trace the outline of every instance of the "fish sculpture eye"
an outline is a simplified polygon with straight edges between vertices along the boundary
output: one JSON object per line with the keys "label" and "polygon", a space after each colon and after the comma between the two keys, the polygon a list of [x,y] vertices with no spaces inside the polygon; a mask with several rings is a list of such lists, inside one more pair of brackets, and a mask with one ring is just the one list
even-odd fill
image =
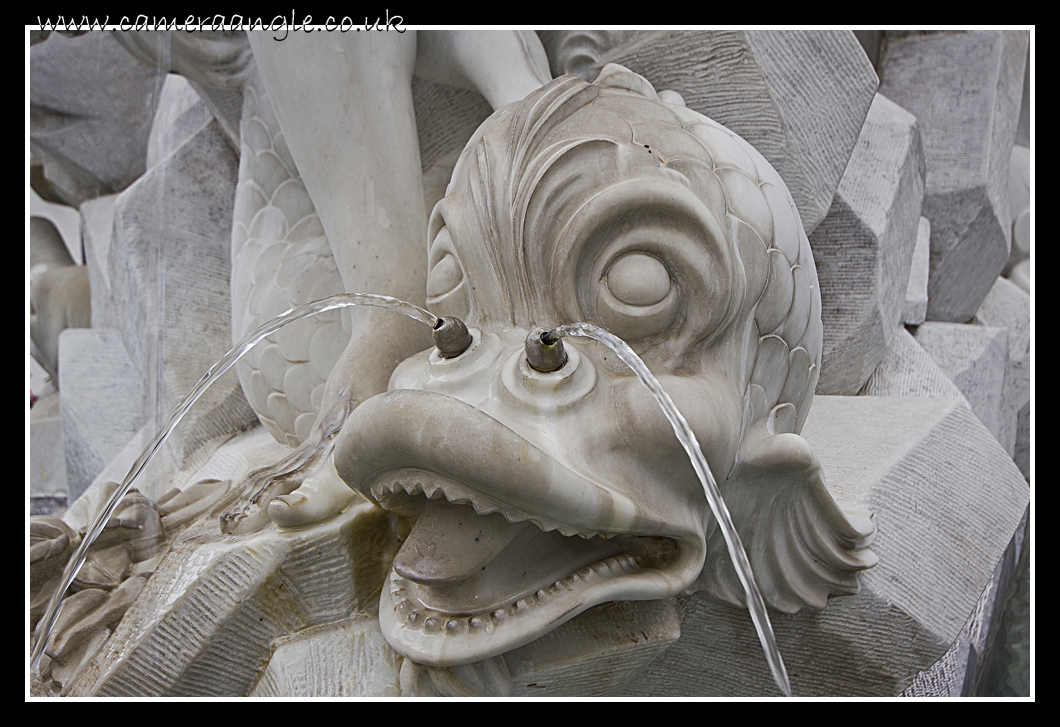
{"label": "fish sculpture eye", "polygon": [[605,279],[608,290],[618,301],[633,306],[651,306],[664,300],[669,293],[672,286],[672,282],[669,271],[663,262],[652,255],[640,252],[631,252],[620,257],[609,266]]}

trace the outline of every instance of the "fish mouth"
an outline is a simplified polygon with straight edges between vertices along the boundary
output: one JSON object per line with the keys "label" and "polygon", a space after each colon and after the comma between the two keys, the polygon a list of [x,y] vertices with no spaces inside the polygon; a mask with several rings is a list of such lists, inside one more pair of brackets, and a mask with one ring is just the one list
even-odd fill
{"label": "fish mouth", "polygon": [[706,549],[701,518],[674,516],[662,490],[652,505],[628,496],[628,487],[605,485],[568,468],[489,415],[448,395],[416,390],[398,390],[376,396],[359,406],[344,428],[336,448],[335,466],[346,483],[378,505],[416,521],[395,557],[380,597],[380,626],[390,645],[404,656],[427,666],[455,666],[489,658],[529,643],[591,607],[607,601],[667,598],[689,588],[701,570]]}

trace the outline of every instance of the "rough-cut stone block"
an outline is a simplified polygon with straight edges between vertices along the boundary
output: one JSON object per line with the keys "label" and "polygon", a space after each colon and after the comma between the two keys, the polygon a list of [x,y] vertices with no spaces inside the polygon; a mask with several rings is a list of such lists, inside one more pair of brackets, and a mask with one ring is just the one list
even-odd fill
{"label": "rough-cut stone block", "polygon": [[72,38],[55,32],[30,50],[29,83],[31,110],[30,144],[33,155],[43,163],[43,176],[33,180],[33,186],[45,199],[77,206],[84,200],[123,189],[144,172],[147,141],[154,109],[154,99],[166,72],[137,62],[108,32],[94,31]]}
{"label": "rough-cut stone block", "polygon": [[858,394],[862,396],[891,396],[929,398],[952,400],[971,408],[969,402],[961,391],[908,331],[903,326],[898,332],[889,351]]}
{"label": "rough-cut stone block", "polygon": [[674,598],[660,601],[634,602],[608,602],[589,610],[533,642],[503,655],[512,679],[512,696],[569,697],[624,696],[629,682],[635,682],[639,671],[677,642],[681,634],[679,606]]}
{"label": "rough-cut stone block", "polygon": [[398,681],[402,659],[388,644],[379,628],[378,617],[361,616],[344,621],[308,629],[293,635],[277,639],[267,667],[249,696],[256,697],[401,697]]}
{"label": "rough-cut stone block", "polygon": [[[1029,488],[1011,460],[971,412],[959,404],[928,399],[869,397],[817,397],[803,433],[822,462],[829,490],[842,507],[872,512],[879,532],[872,546],[880,563],[860,575],[861,590],[857,595],[831,599],[824,610],[770,615],[795,696],[897,696],[947,653],[968,621],[1016,529],[1029,499]],[[680,641],[638,675],[628,693],[643,696],[776,696],[777,692],[747,611],[692,597]]]}
{"label": "rough-cut stone block", "polygon": [[1030,143],[1030,114],[1029,101],[1031,93],[1029,81],[1031,61],[1029,43],[1023,81],[1022,99],[1017,129],[1015,143],[1022,146],[1029,147]]}
{"label": "rough-cut stone block", "polygon": [[917,675],[909,686],[898,696],[907,697],[961,697],[964,685],[964,677],[968,669],[969,661],[972,656],[971,645],[966,635],[968,627],[965,628],[944,655],[930,668]]}
{"label": "rough-cut stone block", "polygon": [[1005,329],[966,324],[927,322],[917,328],[914,334],[917,341],[962,392],[976,415],[1006,449],[1012,451],[1007,440],[1012,437],[1011,427],[1006,425],[1002,410],[1006,373],[1008,366],[1008,337]]}
{"label": "rough-cut stone block", "polygon": [[1008,360],[1001,409],[1004,427],[1011,428],[1002,443],[1011,445],[1010,451],[1024,475],[1029,475],[1030,395],[1030,344],[1032,332],[1030,317],[1030,297],[1014,283],[1004,278],[999,278],[979,309],[975,319],[986,326],[1004,328],[1008,335]]}
{"label": "rough-cut stone block", "polygon": [[81,229],[90,286],[92,326],[98,328],[118,328],[119,322],[112,297],[109,276],[109,254],[113,228],[114,209],[118,194],[101,196],[83,203],[80,208]]}
{"label": "rough-cut stone block", "polygon": [[[113,235],[108,257],[109,277],[116,313],[127,348],[148,389],[148,418],[161,424],[201,377],[231,347],[230,260],[232,213],[237,167],[236,158],[215,121],[208,122],[191,138],[122,193],[115,205]],[[222,378],[207,391],[186,416],[170,441],[178,461],[208,439],[243,428],[256,420],[235,377]]]}
{"label": "rough-cut stone block", "polygon": [[60,414],[60,397],[57,391],[49,395],[41,397],[30,411],[30,478],[29,483],[31,495],[67,496],[67,480]]}
{"label": "rough-cut stone block", "polygon": [[146,150],[146,168],[150,169],[157,165],[178,149],[212,120],[214,116],[188,81],[180,75],[168,74],[158,96],[157,105]]}
{"label": "rough-cut stone block", "polygon": [[[680,637],[680,615],[673,599],[662,601],[605,603],[564,624],[535,642],[506,653],[503,657],[511,679],[511,697],[621,696],[629,679],[669,647]],[[397,677],[401,659],[382,636],[376,617],[362,617],[309,629],[277,639],[267,668],[251,693],[251,697],[401,696]]]}
{"label": "rough-cut stone block", "polygon": [[918,325],[923,323],[926,319],[930,257],[930,221],[925,217],[921,217],[918,229],[916,243],[914,247],[902,318],[902,323],[909,325]]}
{"label": "rough-cut stone block", "polygon": [[60,335],[60,376],[62,431],[67,473],[67,489],[71,503],[86,489],[109,461],[115,457],[143,424],[143,391],[142,380],[126,350],[119,333],[112,329],[69,329]]}
{"label": "rough-cut stone block", "polygon": [[995,694],[977,692],[975,685],[981,674],[981,667],[990,657],[990,644],[998,639],[1000,609],[1004,609],[1006,598],[1016,570],[1016,561],[1022,545],[1026,518],[1025,514],[1024,521],[1018,528],[998,565],[990,582],[977,603],[968,623],[945,656],[929,669],[919,674],[902,694],[903,697],[957,696],[1000,696]]}
{"label": "rough-cut stone block", "polygon": [[619,63],[647,78],[657,90],[678,91],[687,106],[714,119],[746,139],[775,167],[789,188],[808,234],[825,218],[873,98],[879,80],[852,31],[600,31],[567,30],[540,32],[554,76],[572,72],[591,82],[606,63]]}
{"label": "rough-cut stone block", "polygon": [[199,95],[217,120],[231,148],[238,153],[240,145],[240,115],[242,107],[241,83],[245,80],[253,59],[246,33],[232,32],[181,33],[149,28],[145,30],[132,30],[114,34],[119,43],[134,57],[148,67],[165,69],[184,78]]}
{"label": "rough-cut stone block", "polygon": [[70,688],[70,695],[125,696],[141,695],[246,696],[254,687],[267,664],[275,639],[315,626],[332,623],[370,612],[378,599],[378,589],[395,546],[385,512],[364,502],[317,526],[280,532],[274,526],[248,537],[222,537],[212,518],[184,534],[162,560],[156,572],[90,667],[81,672]]}
{"label": "rough-cut stone block", "polygon": [[923,214],[931,220],[931,269],[929,287],[928,320],[969,322],[1009,258],[1010,224],[1007,196],[1008,167],[1017,123],[1028,40],[1026,31],[982,31],[965,33],[912,34],[902,38],[888,38],[880,63],[881,92],[917,116],[926,162],[926,183]]}
{"label": "rough-cut stone block", "polygon": [[875,68],[877,64],[882,36],[882,31],[876,30],[857,29],[853,31],[854,34],[863,48],[868,58]]}
{"label": "rough-cut stone block", "polygon": [[240,147],[240,125],[243,102],[242,90],[238,88],[221,88],[203,83],[194,79],[189,79],[189,83],[216,118],[232,149],[238,151]]}
{"label": "rough-cut stone block", "polygon": [[824,330],[821,372],[816,391],[827,394],[856,394],[882,359],[902,320],[923,195],[923,155],[914,117],[895,103],[877,93],[835,195],[829,213],[809,238],[820,281],[822,319]]}
{"label": "rough-cut stone block", "polygon": [[[422,169],[426,171],[436,164],[440,159],[461,151],[476,129],[493,112],[489,104],[479,93],[454,87],[414,76],[412,83],[412,92]],[[427,213],[431,213],[431,206],[427,206]]]}
{"label": "rough-cut stone block", "polygon": [[412,83],[412,93],[423,176],[425,210],[429,216],[437,202],[443,197],[459,155],[475,130],[492,112],[490,105],[481,94],[414,76]]}
{"label": "rough-cut stone block", "polygon": [[1006,568],[998,587],[998,601],[995,605],[986,653],[981,660],[971,696],[998,697],[1031,697],[1031,652],[1033,645],[1031,626],[1031,580],[1030,567],[1031,547],[1028,524],[1021,528],[1024,541],[1019,548],[1010,547],[1005,559]]}

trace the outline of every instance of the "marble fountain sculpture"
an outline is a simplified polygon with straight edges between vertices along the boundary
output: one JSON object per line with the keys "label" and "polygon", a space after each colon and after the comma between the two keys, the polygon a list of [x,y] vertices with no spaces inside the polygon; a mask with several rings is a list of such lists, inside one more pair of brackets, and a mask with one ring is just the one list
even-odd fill
{"label": "marble fountain sculpture", "polygon": [[[590,320],[629,343],[677,404],[700,444],[774,621],[796,694],[897,694],[943,661],[982,592],[1027,500],[1009,481],[1000,508],[977,504],[978,492],[953,492],[952,478],[917,492],[894,470],[923,463],[910,453],[943,430],[968,432],[966,447],[990,457],[991,439],[963,406],[824,396],[827,421],[808,417],[822,369],[822,296],[808,233],[825,215],[806,204],[809,172],[796,170],[801,207],[775,167],[747,141],[622,64],[602,64],[591,80],[553,73],[534,33],[412,33],[343,43],[343,54],[305,37],[278,44],[261,33],[205,38],[120,34],[133,55],[187,75],[240,152],[231,228],[232,343],[291,306],[346,291],[385,294],[425,306],[441,319],[435,332],[393,312],[356,307],[287,326],[250,351],[236,367],[250,420],[218,432],[208,416],[176,433],[178,454],[137,481],[93,543],[32,678],[36,693],[65,695],[448,696],[777,693],[747,614],[748,597],[692,464],[654,398],[612,349],[592,340],[546,334],[560,324]],[[136,438],[63,517],[31,522],[31,617],[37,620],[94,513],[114,492],[144,440]],[[917,576],[917,556],[893,538],[936,522],[913,504],[949,496],[979,521],[989,543],[952,565],[959,585],[934,586]],[[481,93],[494,111],[430,167],[423,163],[424,123],[413,111],[412,74]],[[709,677],[674,678],[666,660],[692,658]],[[885,657],[867,657],[883,634],[907,644]],[[834,190],[858,135],[855,128],[830,184]],[[240,114],[229,114],[232,88],[243,98]],[[858,421],[860,445],[839,433]],[[320,94],[320,79],[349,93]],[[972,454],[958,476],[978,467]]]}

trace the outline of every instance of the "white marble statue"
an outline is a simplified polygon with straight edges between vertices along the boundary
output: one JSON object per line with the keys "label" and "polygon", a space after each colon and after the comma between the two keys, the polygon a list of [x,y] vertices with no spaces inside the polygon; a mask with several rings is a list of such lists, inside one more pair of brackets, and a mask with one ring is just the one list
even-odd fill
{"label": "white marble statue", "polygon": [[[609,347],[586,339],[542,340],[540,331],[584,320],[624,339],[654,373],[692,428],[741,539],[756,581],[798,663],[794,694],[897,694],[949,656],[1026,504],[1024,481],[963,403],[850,396],[813,398],[822,369],[825,312],[808,230],[829,234],[832,201],[874,101],[877,78],[850,32],[674,32],[404,31],[379,33],[198,33],[115,33],[122,46],[157,72],[184,75],[216,128],[201,157],[224,147],[231,222],[227,346],[293,306],[345,292],[393,295],[443,318],[440,331],[389,311],[355,307],[288,326],[267,337],[237,364],[238,386],[196,422],[124,500],[96,543],[56,622],[34,682],[37,694],[92,695],[410,696],[607,695],[633,688],[682,695],[700,683],[670,679],[660,655],[716,660],[728,632],[750,656],[731,669],[733,681],[768,670],[749,637],[745,589],[688,455],[650,392]],[[135,438],[64,515],[31,525],[31,623],[38,619],[89,524],[141,447]],[[185,100],[157,113],[147,169],[186,168],[184,124],[203,125]],[[677,55],[715,47],[748,90],[742,97]],[[118,201],[112,229],[134,236],[141,220]],[[918,221],[922,189],[913,185],[901,219]],[[710,107],[748,125],[738,131],[695,110]],[[139,321],[132,305],[122,300],[105,315]],[[811,69],[818,81],[792,84],[788,68]],[[228,216],[222,219],[221,258],[228,257]],[[724,663],[708,679],[725,694]],[[921,175],[916,143],[908,167]],[[111,258],[109,281],[125,270]],[[921,559],[920,540],[937,544]]]}
{"label": "white marble statue", "polygon": [[492,657],[529,642],[601,601],[663,598],[700,589],[740,605],[745,597],[687,456],[646,388],[605,347],[571,343],[567,365],[544,374],[528,366],[523,341],[534,326],[594,320],[634,346],[690,421],[729,506],[768,604],[787,612],[825,606],[828,595],[857,592],[856,572],[876,563],[864,545],[875,529],[868,518],[845,516],[824,487],[817,459],[798,433],[813,396],[821,348],[820,301],[809,245],[783,181],[766,161],[738,136],[696,112],[660,101],[648,81],[620,66],[606,66],[594,84],[565,76],[494,114],[470,140],[430,221],[428,304],[436,314],[459,317],[473,329],[474,341],[466,352],[452,359],[427,350],[397,367],[388,390],[353,410],[338,439],[334,460],[341,479],[372,501],[417,520],[395,560],[379,606],[382,629],[393,648],[420,663],[446,667]]}
{"label": "white marble statue", "polygon": [[58,380],[58,339],[64,329],[88,327],[90,323],[89,281],[86,268],[75,265],[58,231],[50,221],[41,217],[31,217],[30,224],[30,336],[32,354],[54,381]]}

